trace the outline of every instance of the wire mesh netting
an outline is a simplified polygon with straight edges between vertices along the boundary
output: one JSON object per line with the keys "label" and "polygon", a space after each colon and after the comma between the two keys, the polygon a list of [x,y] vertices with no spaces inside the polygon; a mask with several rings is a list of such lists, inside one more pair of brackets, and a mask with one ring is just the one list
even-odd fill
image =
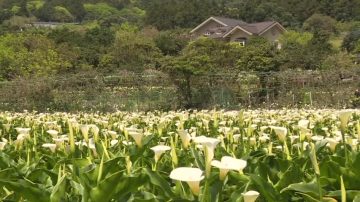
{"label": "wire mesh netting", "polygon": [[220,108],[229,109],[250,108],[313,107],[322,108],[331,107],[335,108],[352,107],[357,104],[353,102],[357,97],[355,93],[360,84],[360,69],[336,69],[338,70],[314,71],[302,71],[262,72],[241,72],[234,74],[212,74],[191,76],[188,83],[190,88],[185,91],[182,85],[185,81],[181,75],[169,75],[153,70],[140,73],[122,72],[110,75],[101,75],[97,73],[77,74],[44,78],[18,79],[0,83],[0,110],[21,111],[25,109],[43,111],[49,110],[60,111],[97,111],[134,110],[173,110],[186,107],[197,108]]}

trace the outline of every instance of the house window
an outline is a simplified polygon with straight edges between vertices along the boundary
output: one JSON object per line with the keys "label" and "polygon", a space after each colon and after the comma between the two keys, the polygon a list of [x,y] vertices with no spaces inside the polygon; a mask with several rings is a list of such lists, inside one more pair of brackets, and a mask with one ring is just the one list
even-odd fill
{"label": "house window", "polygon": [[204,35],[206,36],[210,36],[211,34],[211,33],[207,31],[207,33],[206,31]]}
{"label": "house window", "polygon": [[240,38],[236,38],[234,41],[238,43],[242,46],[245,46],[247,39],[242,37]]}

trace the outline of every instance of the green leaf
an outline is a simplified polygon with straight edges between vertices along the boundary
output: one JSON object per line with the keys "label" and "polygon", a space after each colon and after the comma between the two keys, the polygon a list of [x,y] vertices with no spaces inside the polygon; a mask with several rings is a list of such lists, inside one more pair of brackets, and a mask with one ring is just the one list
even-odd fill
{"label": "green leaf", "polygon": [[163,178],[156,172],[155,172],[148,168],[145,168],[144,170],[147,175],[150,179],[150,181],[152,184],[157,186],[163,190],[166,196],[171,198],[175,197],[175,194],[170,190],[172,190],[168,182]]}
{"label": "green leaf", "polygon": [[60,179],[54,187],[51,194],[50,199],[51,202],[60,202],[65,200],[66,192],[66,175],[65,175],[60,178]]}
{"label": "green leaf", "polygon": [[202,169],[200,170],[205,170],[205,166],[204,159],[200,157],[199,152],[195,149],[193,147],[189,148],[191,149],[191,152],[193,156],[194,157],[198,168]]}
{"label": "green leaf", "polygon": [[317,183],[315,182],[305,183],[307,182],[302,182],[300,183],[292,184],[285,188],[280,191],[281,193],[287,191],[294,191],[303,193],[312,194],[310,195],[316,198],[320,198],[317,196],[319,195],[319,191]]}
{"label": "green leaf", "polygon": [[[346,190],[346,196],[348,201],[355,200],[356,196],[360,196],[360,191],[358,190]],[[326,196],[333,197],[338,198],[336,199],[341,199],[341,190],[337,190],[335,191],[331,191],[327,194],[326,195]]]}
{"label": "green leaf", "polygon": [[259,192],[260,192],[261,196],[265,198],[267,202],[273,202],[281,200],[281,198],[280,193],[276,191],[274,187],[268,182],[259,176],[252,174],[251,176],[250,174],[251,181],[256,187]]}
{"label": "green leaf", "polygon": [[140,186],[144,184],[144,181],[142,176],[134,177],[129,177],[123,176],[123,171],[119,171],[119,172],[113,174],[101,181],[98,186],[92,188],[90,193],[90,197],[92,201],[110,201],[111,199],[123,197],[125,195],[129,193],[135,192],[138,188]]}
{"label": "green leaf", "polygon": [[294,165],[290,167],[289,167],[287,171],[283,174],[281,175],[280,179],[275,186],[276,190],[280,191],[281,190],[290,185],[290,184],[297,183],[302,181],[301,170],[298,166]]}
{"label": "green leaf", "polygon": [[5,187],[10,190],[14,191],[20,195],[24,198],[30,201],[43,202],[48,202],[50,198],[50,193],[45,190],[38,185],[25,180],[11,181],[0,180],[0,186]]}

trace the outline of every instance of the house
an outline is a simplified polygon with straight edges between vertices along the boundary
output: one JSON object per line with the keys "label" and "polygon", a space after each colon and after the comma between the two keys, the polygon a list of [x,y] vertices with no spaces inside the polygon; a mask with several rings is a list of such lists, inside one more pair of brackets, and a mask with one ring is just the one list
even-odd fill
{"label": "house", "polygon": [[265,38],[272,42],[277,43],[279,38],[286,30],[281,24],[275,21],[270,21],[254,23],[247,23],[243,21],[229,18],[219,17],[210,17],[195,28],[190,32],[193,38],[197,38],[201,36],[204,36],[216,39],[218,39],[230,42],[238,42],[244,46],[249,38],[253,36],[260,36]]}

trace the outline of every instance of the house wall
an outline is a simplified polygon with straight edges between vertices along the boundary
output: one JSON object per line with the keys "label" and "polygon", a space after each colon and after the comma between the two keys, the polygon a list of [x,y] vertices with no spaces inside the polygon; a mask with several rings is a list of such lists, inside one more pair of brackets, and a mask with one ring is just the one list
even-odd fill
{"label": "house wall", "polygon": [[232,42],[236,40],[238,38],[244,38],[248,39],[252,36],[248,34],[241,30],[237,29],[234,33],[229,36],[229,41]]}
{"label": "house wall", "polygon": [[277,27],[279,26],[275,26],[265,32],[261,36],[267,39],[272,42],[273,42],[279,38],[283,32],[280,28]]}
{"label": "house wall", "polygon": [[215,28],[218,26],[224,26],[219,23],[213,20],[212,20],[210,21],[201,27],[193,33],[193,35],[195,38],[201,36],[203,36],[208,29]]}

